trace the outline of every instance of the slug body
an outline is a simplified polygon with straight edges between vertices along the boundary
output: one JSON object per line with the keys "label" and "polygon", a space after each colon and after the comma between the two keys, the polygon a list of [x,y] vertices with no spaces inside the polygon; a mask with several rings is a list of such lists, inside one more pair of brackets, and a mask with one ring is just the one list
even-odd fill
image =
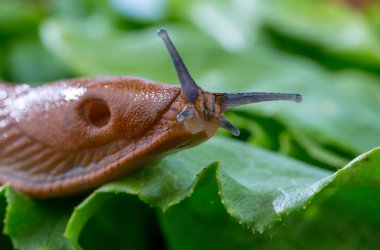
{"label": "slug body", "polygon": [[13,86],[0,83],[0,184],[8,183],[13,187],[34,197],[42,198],[72,195],[88,191],[128,173],[162,155],[186,147],[197,145],[214,135],[218,127],[224,127],[237,136],[239,132],[224,116],[224,111],[229,108],[248,103],[270,100],[291,100],[300,101],[300,96],[295,94],[255,93],[240,93],[232,94],[207,92],[201,89],[192,79],[165,30],[160,29],[159,33],[168,48],[181,82],[181,88],[155,83],[144,79],[129,77],[104,77],[82,78],[56,82],[37,87],[22,85]]}

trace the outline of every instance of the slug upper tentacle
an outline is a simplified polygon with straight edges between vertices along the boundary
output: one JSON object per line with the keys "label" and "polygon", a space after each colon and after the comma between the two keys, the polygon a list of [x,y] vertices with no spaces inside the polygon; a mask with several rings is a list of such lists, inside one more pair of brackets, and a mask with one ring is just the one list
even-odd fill
{"label": "slug upper tentacle", "polygon": [[36,87],[21,85],[12,86],[7,84],[0,84],[0,184],[8,183],[13,187],[34,197],[44,198],[71,195],[86,192],[128,173],[165,154],[184,148],[194,146],[212,137],[219,127],[225,128],[237,136],[241,132],[223,115],[226,110],[233,107],[250,103],[273,100],[292,100],[298,102],[302,99],[298,94],[264,93],[214,93],[205,91],[197,85],[189,73],[184,63],[165,30],[161,28],[158,33],[166,44],[181,84],[181,88],[156,83],[139,78],[127,77],[95,77],[66,80],[51,83]]}

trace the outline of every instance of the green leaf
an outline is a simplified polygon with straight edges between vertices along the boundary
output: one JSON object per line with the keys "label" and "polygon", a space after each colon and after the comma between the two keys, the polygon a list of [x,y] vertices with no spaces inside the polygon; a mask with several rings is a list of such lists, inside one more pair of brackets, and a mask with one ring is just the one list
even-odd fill
{"label": "green leaf", "polygon": [[40,11],[35,4],[30,3],[32,2],[20,1],[11,1],[13,2],[5,1],[0,1],[0,36],[5,35],[6,38],[10,38],[7,36],[12,35],[19,34],[26,31],[30,32],[30,29],[36,29],[38,25],[38,21],[40,20]]}
{"label": "green leaf", "polygon": [[[91,217],[83,229],[78,243],[85,249],[97,250],[110,249],[164,249],[159,226],[155,214],[155,210],[144,204],[135,196],[120,194],[112,195],[108,194],[103,195],[107,197],[105,202],[101,203],[101,208],[97,211],[96,216]],[[95,239],[102,239],[101,241]]]}
{"label": "green leaf", "polygon": [[[339,187],[352,185],[359,186],[369,182],[376,183],[380,182],[376,176],[380,160],[380,149],[373,150],[357,159],[334,174],[297,161],[226,139],[216,138],[200,146],[165,158],[149,167],[130,175],[121,181],[108,184],[99,189],[79,206],[72,215],[65,235],[72,241],[76,242],[82,229],[89,217],[94,216],[108,193],[118,193],[137,194],[142,200],[151,205],[160,207],[165,210],[182,200],[191,195],[200,184],[203,176],[214,176],[214,178],[205,178],[218,186],[218,193],[227,213],[239,223],[254,231],[262,231],[288,214],[309,204],[310,200],[328,185]],[[210,163],[210,159],[218,159],[221,163],[212,164],[207,168],[203,167]],[[199,214],[207,213],[207,209],[199,206]]]}
{"label": "green leaf", "polygon": [[[281,201],[282,192],[291,189],[302,189],[328,176],[329,172],[271,153],[250,146],[246,144],[223,138],[215,138],[197,147],[166,157],[149,167],[143,169],[126,177],[124,180],[108,184],[97,190],[75,209],[65,234],[76,245],[80,233],[87,221],[105,202],[107,193],[119,193],[136,194],[145,202],[153,206],[161,207],[164,211],[188,197],[193,193],[204,171],[214,171],[217,178],[221,196],[229,214],[242,223],[254,230],[262,230],[279,219],[279,214],[286,209],[290,210],[302,205],[312,196],[313,192],[298,194],[295,190],[295,196],[299,199],[297,203],[289,203],[286,207]],[[202,170],[213,161],[218,159],[222,164],[211,165],[213,170]],[[275,210],[272,203],[275,199],[279,199],[279,207]]]}
{"label": "green leaf", "polygon": [[[283,49],[310,57],[330,67],[335,68],[355,67],[360,68],[378,73],[380,62],[380,43],[376,28],[378,21],[378,5],[367,1],[359,4],[368,8],[353,7],[351,2],[339,1],[285,0],[272,0],[255,2],[251,1],[233,1],[227,0],[221,1],[209,0],[205,1],[180,2],[175,10],[185,16],[186,21],[190,21],[201,30],[215,38],[222,47],[229,51],[235,52],[245,50],[250,47],[254,47],[258,40],[274,45]],[[370,23],[368,18],[373,18]]]}
{"label": "green leaf", "polygon": [[[284,133],[282,138],[284,141],[282,141],[281,145],[288,144],[289,148],[279,152],[290,156],[310,163],[314,165],[320,166],[331,167],[334,169],[338,169],[346,165],[349,161],[348,157],[345,154],[344,156],[340,155],[340,152],[335,152],[329,149],[324,147],[306,136],[301,134],[291,135]],[[312,157],[311,161],[308,157]],[[288,143],[283,143],[285,141]]]}
{"label": "green leaf", "polygon": [[203,185],[198,188],[190,199],[185,200],[165,213],[159,215],[161,224],[170,249],[278,249],[369,249],[376,249],[380,241],[378,235],[379,223],[377,214],[380,208],[378,202],[372,203],[373,199],[378,200],[380,196],[380,191],[378,187],[328,188],[319,193],[308,207],[295,212],[285,217],[272,228],[261,234],[253,234],[230,219],[223,206],[217,194],[217,186],[210,180],[204,180]]}
{"label": "green leaf", "polygon": [[[11,189],[6,189],[6,196],[8,204],[6,219],[6,233],[10,235],[15,246],[22,249],[39,249],[53,245],[61,249],[79,248],[78,240],[87,222],[96,217],[102,207],[106,206],[115,193],[121,193],[138,195],[140,199],[152,206],[161,207],[164,211],[193,194],[196,189],[203,186],[204,180],[208,180],[208,185],[217,187],[216,191],[229,216],[233,217],[236,221],[253,231],[262,231],[288,214],[309,204],[310,200],[322,190],[326,190],[327,185],[334,187],[364,186],[370,183],[378,185],[380,173],[380,149],[376,149],[359,157],[349,164],[345,168],[334,173],[316,168],[294,160],[225,138],[215,138],[197,147],[166,157],[159,161],[128,176],[122,180],[105,185],[92,194],[75,209],[71,217],[65,233],[72,245],[67,242],[62,235],[68,219],[73,203],[66,200],[50,201],[35,201]],[[119,207],[119,212],[128,214],[129,207]],[[207,210],[200,206],[199,213],[207,215]],[[219,163],[210,164],[213,160],[219,160]]]}
{"label": "green leaf", "polygon": [[[0,224],[0,228],[3,229],[4,227],[4,219],[6,207],[7,206],[6,201],[4,196],[5,194],[5,188],[2,186],[0,186],[0,217],[1,219]],[[0,249],[5,250],[12,249],[12,245],[10,239],[5,234],[1,234],[0,237]]]}
{"label": "green leaf", "polygon": [[[329,145],[330,150],[336,148],[338,152],[345,152],[345,157],[351,158],[356,155],[377,146],[380,139],[380,118],[377,114],[377,109],[380,105],[380,87],[377,77],[354,70],[332,73],[309,61],[262,47],[255,49],[254,56],[236,55],[235,59],[230,58],[228,67],[220,69],[219,76],[217,91],[236,91],[236,85],[230,85],[237,79],[246,85],[238,85],[239,91],[252,91],[297,92],[303,95],[303,102],[299,104],[281,102],[265,103],[243,106],[241,110],[257,113],[279,120],[294,134],[296,139],[300,139],[300,145],[304,144],[301,138],[306,137],[323,146]],[[217,82],[202,80],[205,89],[215,88]],[[353,123],[354,113],[357,118]]]}
{"label": "green leaf", "polygon": [[[3,79],[4,75],[4,58],[2,57],[0,57],[0,80]],[[2,46],[0,46],[0,54],[3,54],[4,53],[3,50]]]}
{"label": "green leaf", "polygon": [[285,39],[282,44],[293,42],[293,49],[298,50],[304,54],[308,54],[316,58],[327,57],[327,59],[321,59],[326,63],[335,66],[357,66],[372,70],[377,72],[380,65],[380,42],[374,26],[368,22],[367,17],[345,2],[298,0],[283,0],[281,1],[265,1],[262,9],[266,10],[263,18],[265,25],[270,27],[274,32],[292,39],[290,42]]}
{"label": "green leaf", "polygon": [[379,189],[378,185],[370,187],[360,186],[332,188],[327,188],[320,193],[309,207],[304,211],[300,211],[293,214],[276,227],[262,235],[264,237],[258,237],[263,245],[270,246],[274,249],[347,249],[376,249],[380,242],[378,237],[379,227],[379,220],[377,215],[380,208],[378,201],[380,197]]}
{"label": "green leaf", "polygon": [[7,203],[4,232],[12,239],[13,246],[18,249],[38,250],[43,249],[54,249],[61,250],[74,249],[70,243],[65,239],[63,237],[63,232],[66,226],[74,203],[73,200],[52,200],[40,201],[34,200],[21,193],[6,186],[5,191],[5,195]]}
{"label": "green leaf", "polygon": [[[254,116],[250,114],[239,112],[228,112],[226,115],[230,121],[231,119],[234,125],[238,127],[241,133],[238,139],[243,141],[248,142],[261,147],[275,151],[279,149],[278,140],[278,135],[284,128],[277,123],[272,119],[269,120],[262,117]],[[219,132],[223,131],[225,135],[231,136],[230,132],[226,130],[219,130]]]}
{"label": "green leaf", "polygon": [[9,76],[13,80],[11,81],[18,83],[28,82],[28,84],[38,83],[43,83],[66,77],[67,73],[61,62],[60,62],[49,53],[39,40],[35,39],[27,39],[25,38],[20,41],[14,41],[10,47],[9,45],[8,52]]}
{"label": "green leaf", "polygon": [[229,218],[225,208],[221,202],[219,194],[219,188],[215,180],[217,178],[216,173],[218,165],[212,165],[208,168],[204,169],[199,176],[199,180],[195,191],[189,199],[187,199],[163,213],[159,213],[160,223],[169,249],[246,249],[254,248],[256,239],[252,232],[248,230]]}
{"label": "green leaf", "polygon": [[[177,80],[172,63],[161,40],[156,34],[156,29],[152,28],[135,31],[127,31],[115,30],[109,20],[105,19],[101,16],[98,16],[86,19],[87,26],[83,26],[83,20],[70,20],[62,21],[55,19],[48,20],[43,23],[41,30],[41,37],[46,47],[58,57],[67,62],[70,67],[76,72],[81,75],[117,74],[128,75],[134,75],[153,79],[164,82],[177,82]],[[192,39],[192,46],[197,47],[200,56],[196,58],[197,62],[192,68],[192,72],[197,72],[202,71],[206,67],[211,55],[213,59],[218,60],[217,53],[212,53],[218,50],[210,38],[200,35],[198,31],[190,27],[182,27],[166,25],[170,32],[176,35],[176,45],[185,56],[194,52],[182,49],[187,47],[188,41]],[[92,53],[96,47],[98,53]],[[123,56],[116,56],[116,53]],[[93,28],[89,30],[88,26]]]}

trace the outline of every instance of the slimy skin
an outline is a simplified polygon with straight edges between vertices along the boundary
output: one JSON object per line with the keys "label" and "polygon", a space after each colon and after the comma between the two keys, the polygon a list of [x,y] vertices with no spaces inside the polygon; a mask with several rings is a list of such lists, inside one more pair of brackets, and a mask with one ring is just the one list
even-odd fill
{"label": "slimy skin", "polygon": [[[65,196],[90,190],[106,182],[124,175],[160,155],[183,144],[181,138],[186,137],[186,131],[183,131],[183,124],[177,121],[175,113],[182,108],[178,102],[180,89],[161,84],[156,84],[142,79],[123,77],[97,77],[58,82],[33,88],[23,85],[12,87],[0,85],[0,96],[4,97],[0,102],[0,183],[8,182],[13,187],[35,197],[44,197]],[[108,116],[106,123],[96,125],[86,113],[98,111],[87,110],[98,108],[100,100],[109,111],[99,115],[98,120],[103,116]],[[203,137],[201,132],[193,138]]]}

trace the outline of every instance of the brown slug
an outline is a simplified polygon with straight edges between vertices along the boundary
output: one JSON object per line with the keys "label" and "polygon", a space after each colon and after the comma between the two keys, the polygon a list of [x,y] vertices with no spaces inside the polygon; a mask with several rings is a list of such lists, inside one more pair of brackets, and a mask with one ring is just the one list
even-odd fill
{"label": "brown slug", "polygon": [[182,88],[157,83],[143,79],[131,77],[92,77],[59,81],[36,87],[25,85],[14,85],[0,84],[0,184],[8,183],[13,187],[33,197],[43,198],[73,195],[91,190],[107,182],[123,176],[162,155],[179,149],[196,145],[212,137],[220,126],[239,136],[239,130],[225,118],[224,111],[233,107],[250,103],[277,100],[289,100],[300,102],[302,97],[298,94],[268,93],[253,92],[247,93],[214,93],[205,91],[194,82],[165,29],[159,29],[158,34],[163,40],[170,54]]}

